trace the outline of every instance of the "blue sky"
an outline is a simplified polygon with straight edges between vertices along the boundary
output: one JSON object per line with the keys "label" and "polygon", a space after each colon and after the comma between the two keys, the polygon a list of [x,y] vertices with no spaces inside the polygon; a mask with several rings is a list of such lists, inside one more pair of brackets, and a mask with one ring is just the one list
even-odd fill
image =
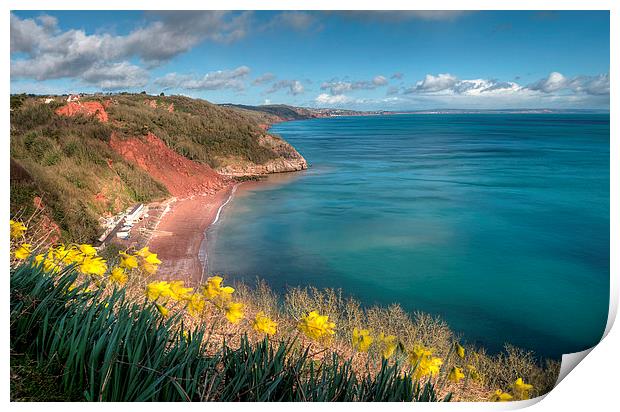
{"label": "blue sky", "polygon": [[531,11],[427,12],[239,12],[43,11],[14,11],[11,15],[11,92],[54,93],[109,91],[146,91],[150,93],[183,94],[219,103],[265,104],[278,103],[317,107],[343,107],[364,110],[408,110],[438,108],[609,108],[609,12],[591,11],[539,12]]}

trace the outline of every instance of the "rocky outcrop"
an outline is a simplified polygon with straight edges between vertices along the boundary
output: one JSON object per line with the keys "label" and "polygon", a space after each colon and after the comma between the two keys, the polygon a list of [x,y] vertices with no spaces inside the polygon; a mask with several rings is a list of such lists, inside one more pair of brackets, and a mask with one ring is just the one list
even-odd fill
{"label": "rocky outcrop", "polygon": [[198,194],[213,193],[226,184],[225,179],[216,173],[212,168],[205,164],[192,161],[170,149],[164,142],[152,133],[140,138],[136,137],[123,140],[113,133],[109,143],[113,150],[130,162],[135,164],[146,172],[154,179],[162,183],[173,196],[184,197]]}
{"label": "rocky outcrop", "polygon": [[259,142],[262,146],[270,148],[278,157],[267,161],[262,164],[258,164],[238,159],[223,159],[221,168],[216,169],[219,174],[230,176],[247,176],[264,175],[274,173],[291,172],[304,170],[308,168],[307,162],[295,148],[287,142],[279,137],[266,134],[259,138]]}
{"label": "rocky outcrop", "polygon": [[108,114],[105,109],[104,105],[96,101],[88,101],[84,102],[76,101],[72,101],[61,107],[56,110],[56,114],[60,115],[69,116],[74,116],[78,114],[82,114],[88,116],[94,116],[101,122],[108,122]]}

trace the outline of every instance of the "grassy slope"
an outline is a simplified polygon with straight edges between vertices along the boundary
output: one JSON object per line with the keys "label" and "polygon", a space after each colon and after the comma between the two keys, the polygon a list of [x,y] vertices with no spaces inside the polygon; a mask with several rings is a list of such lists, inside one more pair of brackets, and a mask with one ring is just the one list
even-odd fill
{"label": "grassy slope", "polygon": [[[260,164],[281,155],[259,144],[257,138],[265,132],[257,125],[274,121],[268,114],[220,107],[205,101],[178,96],[160,97],[141,95],[116,95],[111,97],[113,103],[108,107],[109,123],[101,123],[95,119],[83,116],[69,117],[59,116],[54,113],[61,103],[44,104],[38,97],[11,96],[11,210],[12,216],[21,211],[26,215],[32,213],[34,196],[41,196],[52,218],[61,227],[64,237],[73,241],[92,241],[100,231],[97,218],[107,213],[116,213],[133,203],[149,201],[167,196],[166,189],[140,169],[127,162],[110,149],[108,141],[112,132],[116,132],[121,138],[140,136],[152,131],[174,150],[187,158],[217,167],[230,158]],[[150,101],[155,101],[156,108],[149,106]],[[175,107],[172,112],[167,111],[171,104]],[[99,99],[102,103],[107,97]]]}

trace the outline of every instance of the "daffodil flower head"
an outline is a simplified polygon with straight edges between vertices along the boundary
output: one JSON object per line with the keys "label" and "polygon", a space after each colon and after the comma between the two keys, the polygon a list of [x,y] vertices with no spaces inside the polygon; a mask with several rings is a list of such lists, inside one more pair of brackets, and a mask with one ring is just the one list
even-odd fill
{"label": "daffodil flower head", "polygon": [[316,311],[312,311],[302,317],[298,325],[298,329],[311,339],[318,340],[329,337],[335,334],[335,323],[329,321],[328,315],[321,315]]}
{"label": "daffodil flower head", "polygon": [[524,383],[523,378],[518,378],[512,386],[512,389],[515,396],[516,397],[521,400],[525,400],[530,398],[530,393],[533,389],[533,385]]}
{"label": "daffodil flower head", "polygon": [[366,329],[362,329],[354,328],[352,335],[352,342],[353,348],[360,352],[367,352],[371,345],[374,339],[370,334],[370,331]]}
{"label": "daffodil flower head", "polygon": [[27,230],[27,228],[22,222],[16,221],[15,221],[11,219],[10,222],[10,238],[11,240],[16,239],[22,237]]}
{"label": "daffodil flower head", "polygon": [[125,252],[119,252],[120,257],[120,261],[119,265],[121,268],[130,269],[128,270],[136,269],[138,266],[138,261],[137,257],[129,254]]}
{"label": "daffodil flower head", "polygon": [[46,272],[57,273],[61,270],[57,262],[47,257],[43,254],[38,254],[37,256],[36,254],[34,261],[33,266],[43,264],[43,268]]}
{"label": "daffodil flower head", "polygon": [[86,256],[96,256],[97,252],[95,248],[91,245],[87,244],[82,244],[78,246],[78,248],[82,254],[84,254]]}
{"label": "daffodil flower head", "polygon": [[415,371],[414,375],[416,379],[419,379],[426,376],[432,377],[438,375],[443,361],[441,358],[432,356],[432,348],[427,348],[421,345],[415,345],[413,349],[409,353],[409,362],[415,367]]}
{"label": "daffodil flower head", "polygon": [[136,256],[138,256],[144,258],[145,258],[152,253],[149,251],[149,247],[143,247],[143,248],[136,252]]}
{"label": "daffodil flower head", "polygon": [[385,335],[382,331],[379,335],[377,340],[381,350],[382,355],[384,359],[389,359],[394,353],[397,347],[397,337],[393,335]]}
{"label": "daffodil flower head", "polygon": [[188,312],[193,316],[198,317],[204,310],[206,303],[201,294],[195,293],[188,299],[187,308]]}
{"label": "daffodil flower head", "polygon": [[417,364],[420,360],[426,357],[430,357],[433,351],[432,348],[428,348],[420,344],[416,344],[409,352],[408,361],[413,365]]}
{"label": "daffodil flower head", "polygon": [[149,247],[145,247],[136,252],[135,256],[142,258],[141,266],[144,270],[150,274],[154,274],[158,270],[158,266],[163,262],[157,258],[157,254],[150,252]]}
{"label": "daffodil flower head", "polygon": [[462,368],[456,367],[455,365],[450,371],[448,375],[448,379],[453,382],[457,383],[465,377]]}
{"label": "daffodil flower head", "polygon": [[32,252],[32,245],[27,243],[22,243],[14,252],[14,256],[16,259],[23,260],[28,258]]}
{"label": "daffodil flower head", "polygon": [[269,318],[269,317],[265,315],[263,311],[257,312],[257,314],[252,324],[252,326],[255,331],[263,333],[269,335],[275,335],[277,328],[277,323]]}
{"label": "daffodil flower head", "polygon": [[230,323],[235,324],[239,322],[244,317],[243,308],[243,303],[236,303],[232,302],[227,305],[225,309],[226,313],[226,317]]}
{"label": "daffodil flower head", "polygon": [[171,298],[175,300],[189,300],[193,293],[193,288],[188,288],[184,287],[184,281],[170,281]]}
{"label": "daffodil flower head", "polygon": [[222,287],[223,278],[219,276],[214,276],[208,278],[206,283],[202,287],[202,292],[205,297],[210,300],[214,301],[225,302],[229,300],[234,292],[234,288],[228,286]]}
{"label": "daffodil flower head", "polygon": [[80,250],[75,246],[71,246],[68,248],[61,244],[52,250],[54,258],[58,260],[67,265],[81,262],[84,258],[84,256]]}
{"label": "daffodil flower head", "polygon": [[95,256],[89,256],[87,255],[81,263],[79,267],[79,271],[84,274],[103,276],[107,270],[106,262],[103,258]]}
{"label": "daffodil flower head", "polygon": [[115,283],[119,284],[121,286],[125,285],[127,283],[128,279],[128,275],[126,274],[124,269],[120,267],[116,267],[111,271],[110,276],[110,280]]}
{"label": "daffodil flower head", "polygon": [[153,281],[146,286],[146,294],[148,299],[152,301],[156,301],[159,297],[166,298],[170,298],[173,293],[169,283],[165,281]]}
{"label": "daffodil flower head", "polygon": [[504,392],[500,389],[497,389],[491,396],[489,399],[492,402],[507,402],[512,400],[513,396],[508,393]]}

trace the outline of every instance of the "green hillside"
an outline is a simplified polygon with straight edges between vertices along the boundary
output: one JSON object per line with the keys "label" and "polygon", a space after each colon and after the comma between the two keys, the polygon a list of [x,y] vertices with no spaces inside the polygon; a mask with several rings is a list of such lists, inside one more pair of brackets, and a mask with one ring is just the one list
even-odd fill
{"label": "green hillside", "polygon": [[275,120],[267,114],[217,106],[206,101],[179,96],[157,96],[120,94],[107,96],[88,96],[80,98],[80,104],[89,102],[102,103],[106,108],[108,122],[102,122],[93,116],[81,114],[66,116],[56,114],[56,110],[64,106],[66,97],[50,95],[47,105],[43,96],[11,95],[10,155],[11,159],[11,214],[30,215],[34,210],[34,197],[41,197],[50,218],[60,226],[64,238],[74,241],[93,241],[100,231],[97,218],[107,214],[113,214],[137,202],[146,202],[167,197],[167,189],[137,166],[129,162],[112,150],[108,143],[113,132],[121,139],[141,138],[151,132],[164,141],[169,148],[190,159],[217,168],[225,166],[229,163],[259,165],[282,156],[282,152],[261,143],[260,138],[266,133],[259,125]]}

